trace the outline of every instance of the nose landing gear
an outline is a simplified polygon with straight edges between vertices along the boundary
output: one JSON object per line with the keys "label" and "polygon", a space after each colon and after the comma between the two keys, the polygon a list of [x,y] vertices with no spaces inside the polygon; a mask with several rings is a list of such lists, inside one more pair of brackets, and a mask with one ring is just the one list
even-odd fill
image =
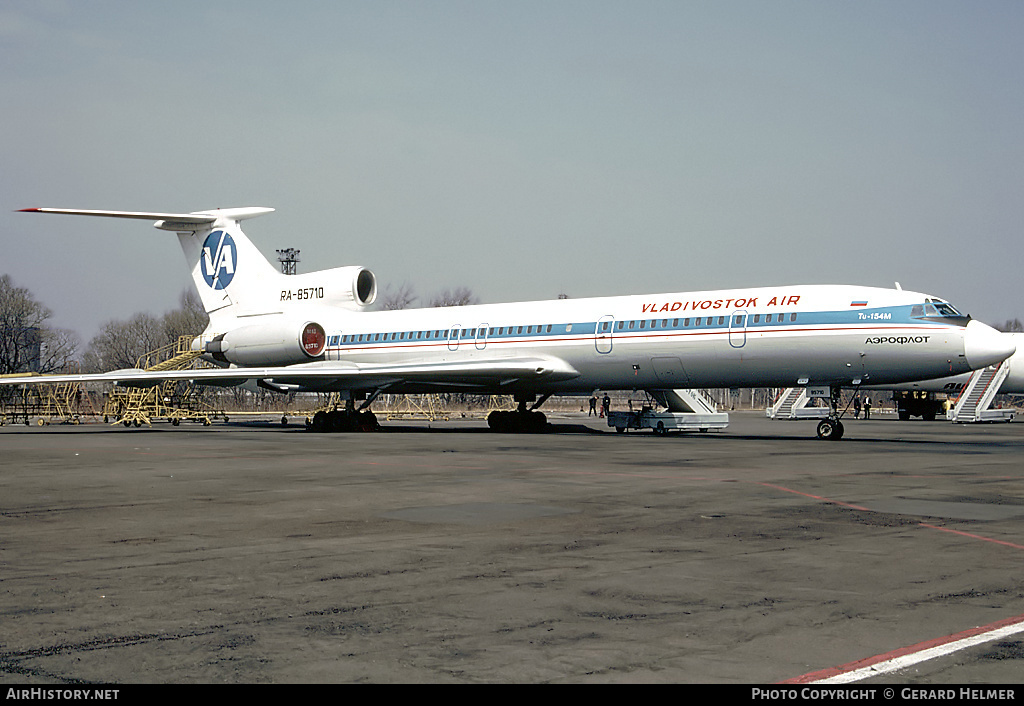
{"label": "nose landing gear", "polygon": [[818,438],[828,440],[838,440],[842,438],[844,431],[844,427],[841,421],[837,418],[830,417],[819,422],[817,429],[817,434]]}
{"label": "nose landing gear", "polygon": [[828,417],[819,422],[817,429],[817,435],[819,439],[830,440],[836,441],[842,439],[844,432],[844,427],[840,419],[842,414],[839,410],[841,388],[833,385],[830,389],[831,393],[830,398],[830,412]]}

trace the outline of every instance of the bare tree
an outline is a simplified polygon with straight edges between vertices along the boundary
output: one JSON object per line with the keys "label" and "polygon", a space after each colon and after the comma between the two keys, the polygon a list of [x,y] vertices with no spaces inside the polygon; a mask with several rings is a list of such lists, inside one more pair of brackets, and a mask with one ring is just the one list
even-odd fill
{"label": "bare tree", "polygon": [[1008,320],[1002,325],[996,325],[993,327],[1002,332],[1024,332],[1024,325],[1018,317],[1012,320]]}
{"label": "bare tree", "polygon": [[8,274],[0,277],[0,373],[33,372],[50,373],[65,369],[79,351],[78,337],[71,331],[53,328],[46,324],[53,312],[35,299],[27,288],[16,287]]}
{"label": "bare tree", "polygon": [[81,340],[77,332],[67,329],[44,328],[41,333],[40,350],[40,372],[47,373],[66,371],[70,372],[69,367],[72,363],[76,363],[81,346]]}
{"label": "bare tree", "polygon": [[136,367],[144,355],[167,344],[161,321],[148,313],[136,313],[126,321],[108,321],[90,342],[83,361],[83,369],[92,372],[99,372]]}
{"label": "bare tree", "polygon": [[181,295],[179,299],[180,307],[165,314],[161,322],[164,330],[164,337],[168,343],[175,342],[182,336],[197,336],[203,332],[209,323],[209,318],[196,291],[192,288],[187,288]]}
{"label": "bare tree", "polygon": [[479,299],[468,287],[460,286],[453,289],[446,288],[431,297],[429,301],[429,306],[434,307],[444,307],[473,305],[479,303]]}
{"label": "bare tree", "polygon": [[108,321],[102,328],[99,334],[91,340],[83,360],[83,368],[91,372],[104,372],[112,370],[135,367],[146,354],[168,345],[176,344],[181,336],[202,334],[208,324],[209,319],[197,294],[190,288],[181,294],[178,309],[169,311],[159,318],[147,313],[137,313],[125,321]]}
{"label": "bare tree", "polygon": [[380,298],[378,307],[382,310],[399,310],[408,308],[419,297],[414,292],[413,287],[407,280],[400,285],[395,287],[390,283],[386,285],[383,293]]}

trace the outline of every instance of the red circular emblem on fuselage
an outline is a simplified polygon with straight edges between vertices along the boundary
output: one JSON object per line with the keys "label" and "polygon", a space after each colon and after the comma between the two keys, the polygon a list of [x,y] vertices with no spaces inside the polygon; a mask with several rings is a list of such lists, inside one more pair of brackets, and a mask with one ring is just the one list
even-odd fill
{"label": "red circular emblem on fuselage", "polygon": [[303,330],[301,338],[301,342],[304,353],[310,357],[316,357],[322,354],[326,346],[326,333],[322,326],[317,323],[308,323]]}

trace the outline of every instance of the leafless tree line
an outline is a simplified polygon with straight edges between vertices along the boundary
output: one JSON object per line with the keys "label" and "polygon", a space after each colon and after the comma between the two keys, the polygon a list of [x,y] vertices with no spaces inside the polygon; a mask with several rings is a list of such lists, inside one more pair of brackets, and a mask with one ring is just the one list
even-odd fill
{"label": "leafless tree line", "polygon": [[36,300],[27,288],[15,286],[9,274],[0,277],[0,351],[0,374],[23,372],[51,373],[62,370],[75,359],[80,347],[80,339],[74,331],[52,327],[47,323],[54,313],[50,309]]}
{"label": "leafless tree line", "polygon": [[179,307],[158,317],[144,312],[134,314],[127,321],[112,320],[103,325],[100,332],[90,342],[82,357],[82,367],[84,372],[100,372],[135,367],[143,356],[152,351],[176,343],[181,336],[200,334],[206,327],[209,320],[196,293],[191,289],[184,292],[179,299]]}
{"label": "leafless tree line", "polygon": [[147,353],[177,341],[179,336],[199,334],[209,321],[197,296],[191,289],[181,295],[178,308],[158,317],[147,313],[138,313],[124,321],[108,321],[84,349],[79,335],[73,331],[52,326],[49,322],[53,314],[52,310],[37,300],[27,288],[16,286],[8,274],[0,278],[0,374],[27,372],[52,373],[68,371],[74,368],[87,372],[100,372],[136,366],[140,358]]}
{"label": "leafless tree line", "polygon": [[[383,310],[398,310],[410,308],[419,297],[410,283],[406,281],[396,286],[390,284],[386,285],[378,303],[378,309]],[[467,287],[459,286],[452,288],[445,288],[434,294],[425,300],[427,307],[446,307],[479,304],[481,300]]]}

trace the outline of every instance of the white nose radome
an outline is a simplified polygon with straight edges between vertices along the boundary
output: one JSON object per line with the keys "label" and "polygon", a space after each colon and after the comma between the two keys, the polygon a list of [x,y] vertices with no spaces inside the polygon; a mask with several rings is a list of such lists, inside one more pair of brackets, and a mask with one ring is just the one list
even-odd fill
{"label": "white nose radome", "polygon": [[1003,361],[1015,352],[1016,346],[1011,336],[1005,335],[991,327],[978,321],[972,320],[967,324],[964,336],[964,352],[970,368],[975,370]]}

